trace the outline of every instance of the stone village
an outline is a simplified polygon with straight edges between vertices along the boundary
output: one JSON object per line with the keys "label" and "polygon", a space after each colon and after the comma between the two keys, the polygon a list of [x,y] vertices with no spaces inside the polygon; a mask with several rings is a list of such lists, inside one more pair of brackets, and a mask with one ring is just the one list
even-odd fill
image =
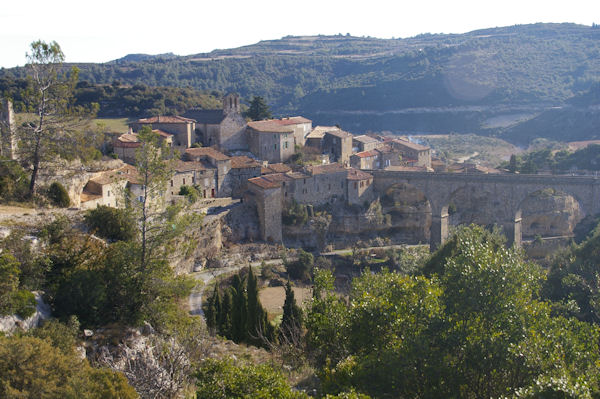
{"label": "stone village", "polygon": [[[235,233],[238,237],[276,243],[284,242],[284,229],[289,237],[299,233],[292,227],[286,227],[283,218],[284,211],[295,204],[305,206],[312,217],[317,209],[327,208],[337,211],[334,223],[341,232],[360,234],[365,228],[392,236],[396,233],[395,242],[406,242],[406,235],[397,232],[411,226],[424,230],[423,234],[411,237],[408,241],[429,242],[434,249],[448,237],[449,207],[452,199],[479,197],[478,213],[487,214],[484,224],[494,223],[502,227],[510,242],[520,246],[523,202],[533,192],[548,188],[556,189],[573,196],[584,214],[597,214],[600,210],[600,184],[596,177],[581,177],[503,174],[498,170],[471,164],[446,165],[440,161],[432,158],[431,149],[399,136],[385,136],[376,134],[354,135],[336,126],[313,126],[312,121],[300,116],[249,122],[241,115],[240,100],[238,94],[228,94],[223,99],[221,110],[189,110],[181,116],[161,116],[139,119],[129,124],[129,132],[114,134],[110,139],[113,151],[124,163],[114,169],[96,173],[69,191],[74,205],[86,210],[100,205],[119,206],[119,193],[126,186],[137,199],[143,190],[135,169],[135,153],[140,144],[135,133],[144,126],[150,126],[167,148],[182,154],[176,162],[174,173],[166,188],[165,199],[171,203],[185,198],[180,193],[182,186],[194,186],[204,199],[230,199],[244,206],[245,215],[254,215],[255,227],[242,227]],[[379,208],[379,220],[374,221],[372,205],[375,201],[385,207],[384,216]],[[310,240],[299,238],[292,246],[314,246],[314,230]],[[342,210],[362,208],[361,215],[349,218]],[[305,154],[312,162],[293,162],[298,153]],[[406,211],[406,194],[412,199],[412,211]]]}

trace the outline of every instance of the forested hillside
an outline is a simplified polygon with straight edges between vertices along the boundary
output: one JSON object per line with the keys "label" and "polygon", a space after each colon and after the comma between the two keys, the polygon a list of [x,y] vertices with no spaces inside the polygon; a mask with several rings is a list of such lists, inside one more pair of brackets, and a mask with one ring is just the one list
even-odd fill
{"label": "forested hillside", "polygon": [[[492,135],[506,135],[511,141],[519,142],[543,135],[563,111],[552,108],[563,106],[570,98],[587,92],[600,78],[600,28],[571,24],[536,24],[480,30],[464,34],[428,34],[406,39],[382,39],[346,36],[287,37],[229,50],[216,50],[210,53],[178,57],[171,54],[152,56],[136,54],[103,64],[80,64],[80,79],[91,83],[109,84],[115,81],[130,85],[189,87],[202,90],[237,91],[246,99],[256,94],[265,97],[276,115],[302,114],[321,124],[338,123],[350,131],[437,132],[469,132]],[[582,124],[580,112],[599,102],[589,95],[583,103],[569,106],[569,133],[582,140],[596,134]],[[0,70],[0,76],[23,77],[23,69]],[[596,119],[598,110],[594,108],[590,111]]]}

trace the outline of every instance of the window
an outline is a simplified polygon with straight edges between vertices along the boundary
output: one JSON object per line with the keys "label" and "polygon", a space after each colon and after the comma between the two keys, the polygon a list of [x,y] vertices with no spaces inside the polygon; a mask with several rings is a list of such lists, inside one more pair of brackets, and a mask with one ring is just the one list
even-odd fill
{"label": "window", "polygon": [[170,180],[170,186],[173,187],[173,180]]}
{"label": "window", "polygon": [[110,190],[108,190],[107,193],[107,197],[110,197]]}
{"label": "window", "polygon": [[277,150],[277,144],[274,144],[274,150]]}
{"label": "window", "polygon": [[183,178],[183,185],[187,184],[186,183],[185,178]]}
{"label": "window", "polygon": [[143,202],[143,196],[139,196],[138,200],[139,202]]}
{"label": "window", "polygon": [[356,181],[354,184],[354,188],[357,189],[358,188],[357,183]]}
{"label": "window", "polygon": [[286,142],[288,141],[284,142],[284,148],[287,149],[288,147],[288,142]]}

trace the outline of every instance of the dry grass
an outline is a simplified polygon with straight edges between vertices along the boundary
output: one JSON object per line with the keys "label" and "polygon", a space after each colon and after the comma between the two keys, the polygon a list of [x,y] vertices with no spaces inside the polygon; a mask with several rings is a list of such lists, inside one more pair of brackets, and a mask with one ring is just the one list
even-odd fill
{"label": "dry grass", "polygon": [[[260,290],[259,295],[261,303],[269,314],[278,315],[283,313],[283,306],[285,299],[285,287],[267,287]],[[307,302],[312,298],[312,288],[308,287],[293,287],[293,289],[296,301],[299,306],[304,307]]]}

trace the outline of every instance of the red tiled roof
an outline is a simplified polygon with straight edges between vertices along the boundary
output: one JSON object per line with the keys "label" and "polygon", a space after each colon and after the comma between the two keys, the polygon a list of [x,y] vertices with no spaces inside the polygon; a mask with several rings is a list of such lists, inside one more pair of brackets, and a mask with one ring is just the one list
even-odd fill
{"label": "red tiled roof", "polygon": [[158,134],[160,136],[164,138],[168,138],[174,136],[173,134],[169,133],[159,129],[154,129],[153,132]]}
{"label": "red tiled roof", "polygon": [[380,154],[374,150],[371,150],[367,151],[359,152],[355,154],[353,154],[361,158],[365,158],[378,156]]}
{"label": "red tiled roof", "polygon": [[152,117],[139,119],[135,123],[145,124],[162,123],[180,123],[197,122],[193,119],[186,118],[179,116],[156,116]]}
{"label": "red tiled roof", "polygon": [[364,180],[371,179],[372,175],[363,171],[357,169],[351,168],[348,171],[347,179],[350,180]]}
{"label": "red tiled roof", "polygon": [[199,148],[189,148],[185,150],[185,153],[189,155],[189,156],[198,157],[204,156],[212,158],[219,161],[227,160],[231,158],[224,154],[210,147],[203,147]]}
{"label": "red tiled roof", "polygon": [[277,173],[275,174],[271,174],[253,178],[249,179],[248,182],[252,183],[262,188],[275,188],[280,187],[282,182],[287,181],[291,181],[291,178],[281,173]]}
{"label": "red tiled roof", "polygon": [[259,162],[247,156],[235,156],[231,157],[231,167],[234,169],[238,169],[251,168],[260,167],[261,165]]}

